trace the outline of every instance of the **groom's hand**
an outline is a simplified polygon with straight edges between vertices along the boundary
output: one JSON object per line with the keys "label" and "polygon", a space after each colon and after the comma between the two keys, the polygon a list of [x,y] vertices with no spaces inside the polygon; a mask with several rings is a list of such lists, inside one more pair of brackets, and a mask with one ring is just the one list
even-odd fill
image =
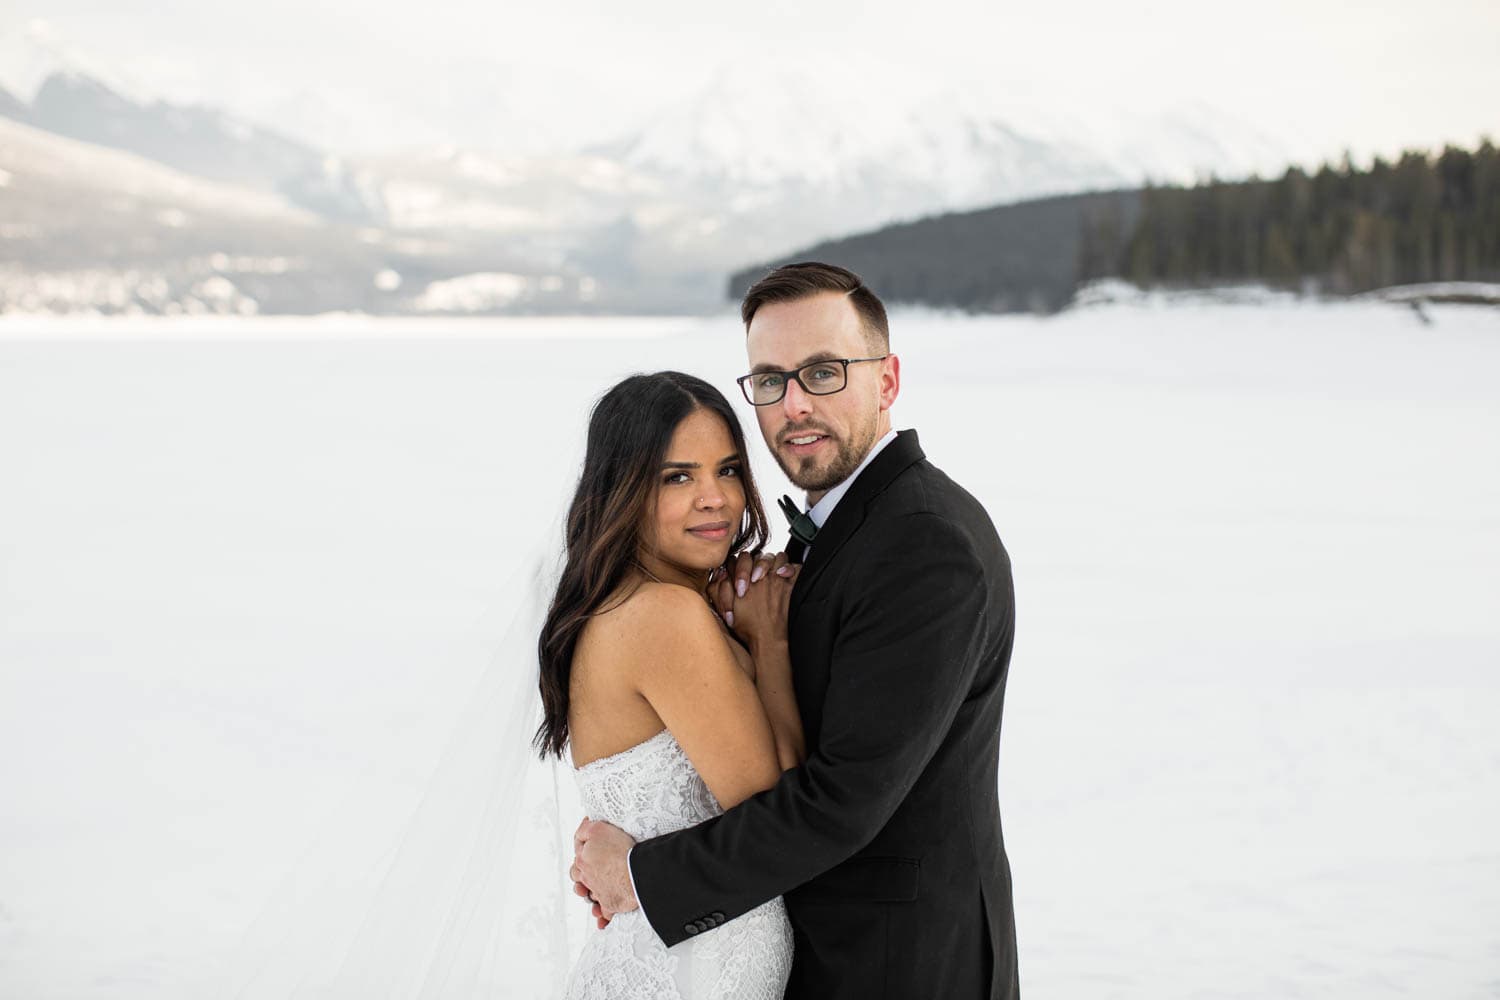
{"label": "groom's hand", "polygon": [[594,900],[594,915],[602,928],[618,913],[634,910],[639,907],[630,882],[627,855],[636,842],[628,834],[608,823],[584,819],[575,833],[575,858],[570,874],[575,884],[575,891]]}
{"label": "groom's hand", "polygon": [[593,898],[591,891],[583,883],[576,881],[578,877],[575,858],[575,864],[570,867],[570,878],[575,879],[573,886],[575,894],[588,900],[591,904],[591,912],[597,923],[598,929],[604,929],[610,922],[610,918],[605,916],[602,907]]}

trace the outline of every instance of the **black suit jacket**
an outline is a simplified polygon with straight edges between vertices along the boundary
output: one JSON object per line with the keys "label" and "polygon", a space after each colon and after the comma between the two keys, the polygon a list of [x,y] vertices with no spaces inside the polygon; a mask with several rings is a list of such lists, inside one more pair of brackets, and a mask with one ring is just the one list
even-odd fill
{"label": "black suit jacket", "polygon": [[787,998],[1015,998],[1018,990],[1011,880],[998,811],[998,751],[1004,691],[1013,639],[1014,603],[1009,559],[986,512],[974,498],[925,460],[914,431],[903,431],[858,476],[817,535],[792,594],[789,629],[796,692],[810,752],[804,765],[784,772],[777,785],[704,824],[639,843],[630,855],[634,885],[647,918],[665,944],[672,946],[784,893],[797,947]]}

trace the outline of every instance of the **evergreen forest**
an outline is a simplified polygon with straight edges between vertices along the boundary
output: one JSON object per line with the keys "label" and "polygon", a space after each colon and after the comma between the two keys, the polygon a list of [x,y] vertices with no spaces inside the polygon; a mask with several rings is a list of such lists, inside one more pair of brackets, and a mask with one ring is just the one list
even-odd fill
{"label": "evergreen forest", "polygon": [[1500,149],[1486,139],[1473,151],[1450,146],[1439,153],[1407,152],[1393,162],[1377,158],[1366,168],[1348,160],[1309,172],[1294,166],[1277,179],[1213,180],[1194,186],[1161,186],[1055,197],[931,217],[822,243],[732,275],[727,292],[735,300],[775,263],[813,259],[837,262],[860,273],[887,301],[983,312],[1053,312],[1067,307],[1079,287],[1104,278],[1122,279],[1144,288],[1190,288],[1258,284],[1315,295],[1347,296],[1392,286],[1446,282],[1500,283]]}
{"label": "evergreen forest", "polygon": [[1080,244],[1079,282],[1119,276],[1141,286],[1196,286],[1251,282],[1343,296],[1395,285],[1436,282],[1500,282],[1500,149],[1486,140],[1473,152],[1450,146],[1435,156],[1409,151],[1393,163],[1377,158],[1368,169],[1328,165],[1311,174],[1292,167],[1278,179],[1143,189],[1136,225],[1126,234],[1119,219],[1106,212],[1087,217]]}

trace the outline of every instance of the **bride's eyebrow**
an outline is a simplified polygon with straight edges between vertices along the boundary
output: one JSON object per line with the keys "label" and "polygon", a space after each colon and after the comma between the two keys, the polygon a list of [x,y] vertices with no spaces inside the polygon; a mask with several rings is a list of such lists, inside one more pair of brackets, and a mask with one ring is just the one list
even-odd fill
{"label": "bride's eyebrow", "polygon": [[[701,468],[700,463],[693,462],[673,461],[668,460],[662,463],[661,469],[682,469],[689,470]],[[741,457],[738,453],[734,453],[722,459],[717,463],[719,466],[742,461]]]}

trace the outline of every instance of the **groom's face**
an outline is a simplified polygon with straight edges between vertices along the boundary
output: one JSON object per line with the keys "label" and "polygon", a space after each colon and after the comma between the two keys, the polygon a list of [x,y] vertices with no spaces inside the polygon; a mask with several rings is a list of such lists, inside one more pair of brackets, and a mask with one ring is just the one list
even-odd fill
{"label": "groom's face", "polygon": [[[790,379],[781,402],[755,408],[762,434],[782,470],[794,484],[814,495],[814,500],[852,474],[888,425],[887,412],[898,389],[895,360],[848,365],[846,388],[828,395],[812,395]],[[818,360],[874,357],[886,352],[872,344],[858,314],[845,295],[830,291],[792,302],[769,303],[758,308],[746,333],[750,371],[778,370],[789,371]]]}

